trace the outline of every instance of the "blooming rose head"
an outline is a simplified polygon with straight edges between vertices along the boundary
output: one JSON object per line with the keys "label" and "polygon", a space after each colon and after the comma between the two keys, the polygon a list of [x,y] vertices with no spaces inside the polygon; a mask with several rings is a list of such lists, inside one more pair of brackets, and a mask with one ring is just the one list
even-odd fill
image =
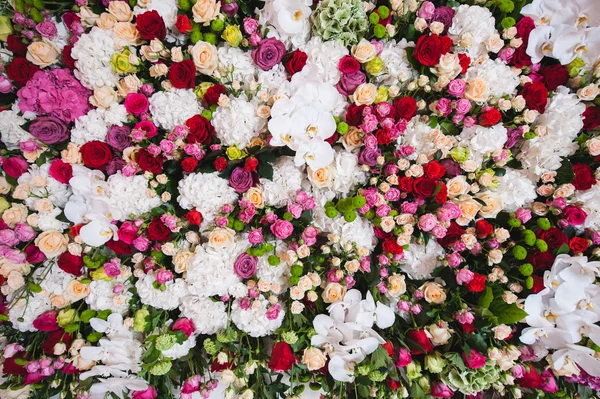
{"label": "blooming rose head", "polygon": [[261,41],[256,49],[254,49],[251,53],[252,58],[257,66],[264,70],[270,70],[282,60],[286,53],[284,44],[276,38],[268,38]]}
{"label": "blooming rose head", "polygon": [[234,270],[236,274],[241,278],[246,279],[250,278],[255,275],[257,267],[258,262],[258,258],[250,255],[245,252],[241,253],[234,263]]}
{"label": "blooming rose head", "polygon": [[66,124],[61,120],[55,117],[49,116],[43,116],[36,119],[30,124],[29,129],[30,133],[41,142],[47,145],[57,144],[68,139],[69,135]]}

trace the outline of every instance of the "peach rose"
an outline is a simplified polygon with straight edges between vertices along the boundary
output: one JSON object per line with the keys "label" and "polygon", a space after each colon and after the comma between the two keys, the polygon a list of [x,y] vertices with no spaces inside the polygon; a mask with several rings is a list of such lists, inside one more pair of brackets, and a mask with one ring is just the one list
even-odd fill
{"label": "peach rose", "polygon": [[215,228],[209,235],[209,245],[214,248],[223,248],[231,246],[233,243],[235,235],[235,231],[231,229],[227,228]]}
{"label": "peach rose", "polygon": [[20,204],[12,204],[11,208],[7,209],[2,213],[2,217],[3,221],[7,224],[9,228],[14,228],[17,223],[21,223],[25,222],[28,213],[27,209],[24,205]]}
{"label": "peach rose", "polygon": [[388,278],[388,290],[387,292],[390,296],[395,298],[398,297],[406,292],[405,276],[403,275],[394,274]]}
{"label": "peach rose", "polygon": [[309,180],[312,183],[313,187],[320,188],[329,187],[333,184],[334,170],[330,165],[325,167],[321,168],[315,170],[309,167],[308,166],[307,172]]}
{"label": "peach rose", "polygon": [[252,203],[255,207],[256,208],[260,209],[264,208],[264,201],[262,189],[259,187],[251,187],[243,196],[246,200]]}
{"label": "peach rose", "polygon": [[188,250],[179,250],[173,258],[174,270],[178,273],[182,273],[186,272],[191,260],[195,254]]}
{"label": "peach rose", "polygon": [[373,104],[377,96],[377,88],[374,84],[370,83],[363,83],[357,87],[353,95],[355,105],[369,105]]}
{"label": "peach rose", "polygon": [[114,26],[117,21],[115,17],[112,14],[108,13],[102,13],[98,19],[96,21],[96,25],[100,28],[104,30],[111,30]]}
{"label": "peach rose", "polygon": [[204,26],[208,26],[212,20],[215,20],[220,14],[220,8],[221,4],[220,1],[210,0],[198,0],[192,8],[194,22],[203,24]]}
{"label": "peach rose", "polygon": [[374,59],[377,55],[377,51],[372,43],[367,40],[363,38],[360,42],[352,47],[351,52],[352,56],[360,63],[366,63]]}
{"label": "peach rose", "polygon": [[218,65],[218,59],[216,47],[211,44],[203,41],[198,41],[189,51],[197,70],[201,73],[207,75],[211,75],[216,69]]}
{"label": "peach rose", "polygon": [[35,41],[28,46],[26,58],[35,65],[39,66],[43,68],[53,64],[57,62],[60,54],[60,51],[54,43],[46,38],[41,41]]}
{"label": "peach rose", "polygon": [[327,361],[325,354],[319,349],[315,347],[307,347],[304,351],[302,359],[302,363],[306,365],[309,371],[313,371],[318,370],[324,367]]}
{"label": "peach rose", "polygon": [[106,109],[110,107],[114,103],[117,101],[117,93],[112,87],[108,86],[103,86],[95,89],[92,96],[90,96],[89,102],[93,105],[97,107]]}
{"label": "peach rose", "polygon": [[129,22],[133,17],[133,13],[128,3],[120,1],[113,1],[109,3],[108,12],[116,18],[120,22]]}
{"label": "peach rose", "polygon": [[420,288],[424,295],[425,300],[429,303],[442,304],[446,299],[446,295],[445,291],[441,285],[437,283],[433,282],[425,282]]}
{"label": "peach rose", "polygon": [[82,161],[81,155],[79,151],[79,147],[73,143],[69,143],[66,149],[61,151],[61,158],[65,163],[74,164],[80,164]]}
{"label": "peach rose", "polygon": [[464,95],[468,99],[480,103],[485,102],[488,97],[488,90],[486,82],[482,79],[478,78],[473,78],[466,81],[468,85]]}
{"label": "peach rose", "polygon": [[114,25],[113,31],[118,40],[118,43],[123,46],[132,45],[137,45],[141,43],[141,39],[139,33],[135,24],[128,22],[119,22]]}
{"label": "peach rose", "polygon": [[35,238],[35,242],[36,246],[43,252],[45,256],[49,258],[53,258],[58,256],[67,250],[69,240],[66,234],[63,234],[55,230],[49,230],[43,232]]}
{"label": "peach rose", "polygon": [[346,292],[346,288],[340,284],[333,282],[329,282],[325,288],[322,294],[323,299],[325,303],[334,303],[338,302],[342,300]]}

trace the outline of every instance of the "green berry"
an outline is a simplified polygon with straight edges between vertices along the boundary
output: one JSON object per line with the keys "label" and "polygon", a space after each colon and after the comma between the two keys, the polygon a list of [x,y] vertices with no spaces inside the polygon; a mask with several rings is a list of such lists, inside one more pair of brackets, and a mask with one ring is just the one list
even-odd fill
{"label": "green berry", "polygon": [[201,116],[202,116],[207,119],[210,120],[212,119],[212,112],[210,110],[206,109],[203,112],[202,110]]}
{"label": "green berry", "polygon": [[287,343],[290,345],[293,345],[298,342],[299,337],[298,336],[294,331],[287,331],[282,334],[282,339]]}
{"label": "green berry", "polygon": [[532,289],[534,282],[533,278],[530,276],[528,276],[525,282],[525,285],[527,289]]}
{"label": "green berry", "polygon": [[299,277],[297,276],[292,276],[289,278],[290,284],[294,285],[298,284],[299,280]]}
{"label": "green berry", "polygon": [[191,42],[195,44],[196,43],[203,40],[203,35],[201,31],[200,30],[201,28],[199,24],[195,23],[193,23],[192,28],[192,30],[190,34],[190,38]]}
{"label": "green berry", "polygon": [[172,364],[171,360],[167,359],[164,359],[152,366],[149,370],[150,374],[157,376],[165,375],[171,370]]}
{"label": "green berry", "polygon": [[500,10],[504,13],[511,13],[514,9],[515,6],[512,0],[498,0],[497,3]]}
{"label": "green berry", "polygon": [[367,219],[370,220],[374,218],[375,216],[375,211],[373,209],[369,209],[363,216]]}
{"label": "green berry", "polygon": [[289,221],[293,220],[293,215],[289,212],[286,211],[283,216],[283,219]]}
{"label": "green berry", "polygon": [[379,24],[374,27],[374,35],[379,39],[383,38],[386,34],[387,32],[384,26]]}
{"label": "green berry", "polygon": [[209,43],[215,45],[216,45],[217,41],[217,36],[213,33],[209,33],[211,32],[204,34],[204,40]]}
{"label": "green berry", "polygon": [[218,348],[217,348],[215,343],[210,339],[205,339],[203,343],[204,348],[209,355],[214,355],[218,352]]}
{"label": "green berry", "polygon": [[525,132],[524,138],[528,140],[534,139],[536,136],[534,132],[527,132],[526,134]]}
{"label": "green berry", "polygon": [[369,17],[369,20],[372,25],[376,25],[380,21],[380,17],[379,15],[375,13],[371,13]]}
{"label": "green berry", "polygon": [[508,221],[509,226],[515,228],[517,228],[521,226],[521,222],[519,219],[515,218],[510,218]]}
{"label": "green berry", "polygon": [[349,128],[349,125],[345,122],[340,122],[337,126],[337,131],[342,135],[348,132]]}
{"label": "green berry", "polygon": [[344,214],[344,220],[349,223],[353,222],[357,217],[357,212],[353,210],[351,211],[349,211]]}
{"label": "green berry", "polygon": [[524,263],[526,264],[522,264],[519,268],[519,271],[522,275],[527,277],[531,275],[533,272],[533,265],[529,263]]}
{"label": "green berry", "polygon": [[178,4],[179,8],[183,11],[188,11],[191,9],[191,5],[190,0],[178,0]]}
{"label": "green berry", "polygon": [[340,200],[337,205],[336,207],[338,211],[343,212],[347,212],[353,209],[352,198],[345,198],[341,200]]}
{"label": "green berry", "polygon": [[339,213],[337,209],[333,208],[326,208],[325,212],[327,217],[331,218],[335,218]]}
{"label": "green berry", "polygon": [[521,233],[523,233],[523,238],[525,242],[526,245],[531,246],[535,245],[536,241],[536,236],[534,232],[530,230],[525,230]]}
{"label": "green berry", "polygon": [[512,250],[513,256],[518,260],[524,260],[527,256],[527,251],[524,247],[520,245],[516,245]]}
{"label": "green berry", "polygon": [[535,243],[536,248],[542,252],[546,252],[548,250],[548,246],[546,242],[544,240],[538,239]]}
{"label": "green berry", "polygon": [[242,231],[243,230],[245,226],[244,223],[239,220],[235,220],[233,226],[234,230],[238,231]]}
{"label": "green berry", "polygon": [[224,28],[224,21],[221,19],[217,18],[211,22],[211,29],[217,32],[219,32],[223,30]]}
{"label": "green berry", "polygon": [[280,259],[275,255],[271,255],[268,257],[268,261],[269,265],[274,266],[278,266],[280,263]]}
{"label": "green berry", "polygon": [[502,27],[505,29],[507,29],[513,27],[515,24],[516,23],[514,18],[510,17],[505,17],[501,22]]}
{"label": "green berry", "polygon": [[267,243],[262,245],[262,249],[266,252],[269,252],[273,250],[274,249],[274,245],[270,243]]}
{"label": "green berry", "polygon": [[358,209],[362,207],[366,204],[366,200],[365,197],[361,196],[357,196],[352,199],[352,206],[356,209]]}
{"label": "green berry", "polygon": [[377,10],[379,14],[382,19],[386,19],[389,17],[390,11],[388,7],[384,5],[380,6],[379,6]]}
{"label": "green berry", "polygon": [[302,265],[296,264],[295,264],[291,267],[290,272],[292,274],[290,275],[299,277],[302,276],[303,270],[303,269]]}
{"label": "green berry", "polygon": [[541,218],[537,220],[537,225],[543,230],[548,230],[551,226],[551,225],[550,221],[546,218]]}

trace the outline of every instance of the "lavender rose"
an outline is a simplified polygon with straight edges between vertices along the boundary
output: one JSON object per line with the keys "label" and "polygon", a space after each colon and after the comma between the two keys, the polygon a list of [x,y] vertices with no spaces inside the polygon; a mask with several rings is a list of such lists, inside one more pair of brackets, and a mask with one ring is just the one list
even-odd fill
{"label": "lavender rose", "polygon": [[124,126],[119,126],[113,125],[109,130],[106,136],[106,143],[115,149],[115,150],[122,151],[131,145],[131,139],[130,135],[131,131],[131,128]]}
{"label": "lavender rose", "polygon": [[235,2],[230,2],[232,3],[224,4],[222,2],[221,9],[228,17],[232,18],[237,14],[239,7],[237,3]]}
{"label": "lavender rose", "polygon": [[66,140],[70,137],[67,129],[67,125],[61,120],[52,116],[43,116],[34,120],[29,127],[29,132],[37,139],[41,142],[47,145],[57,144]]}
{"label": "lavender rose", "polygon": [[375,149],[371,148],[365,148],[360,152],[359,157],[359,162],[366,165],[371,166],[375,166],[377,163],[377,158],[381,155],[381,151],[379,148]]}
{"label": "lavender rose", "polygon": [[236,167],[232,172],[229,178],[230,185],[235,191],[239,193],[243,193],[247,191],[251,188],[253,184],[253,180],[252,173],[248,171],[241,167]]}
{"label": "lavender rose", "polygon": [[261,41],[256,49],[255,49],[250,53],[256,65],[264,70],[269,70],[279,63],[280,63],[286,53],[284,44],[276,38],[268,38]]}
{"label": "lavender rose", "polygon": [[116,157],[111,160],[107,166],[107,167],[106,171],[108,175],[113,175],[120,171],[126,166],[126,162],[121,158]]}
{"label": "lavender rose", "polygon": [[353,94],[357,87],[362,84],[366,82],[366,76],[363,72],[359,71],[354,73],[343,74],[337,86],[338,91],[342,94],[347,96]]}
{"label": "lavender rose", "polygon": [[444,27],[442,34],[446,34],[448,30],[451,26],[453,17],[455,13],[454,9],[450,7],[446,6],[442,6],[436,8],[433,15],[432,22],[436,21],[443,23]]}
{"label": "lavender rose", "polygon": [[256,272],[257,268],[258,258],[250,255],[244,252],[245,253],[240,254],[234,263],[234,270],[237,276],[244,279],[248,279],[254,276]]}
{"label": "lavender rose", "polygon": [[506,148],[510,149],[516,145],[518,141],[522,138],[523,134],[523,130],[521,126],[518,127],[514,129],[510,128],[507,129],[507,134],[508,138],[506,143],[505,146]]}

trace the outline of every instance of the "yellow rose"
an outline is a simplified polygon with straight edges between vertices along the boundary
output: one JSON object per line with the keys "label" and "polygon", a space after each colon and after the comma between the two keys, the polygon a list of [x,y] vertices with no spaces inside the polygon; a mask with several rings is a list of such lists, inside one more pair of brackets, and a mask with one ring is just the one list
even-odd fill
{"label": "yellow rose", "polygon": [[37,41],[32,43],[28,46],[26,58],[35,65],[39,66],[43,68],[53,64],[57,62],[60,54],[59,50],[54,43],[46,38],[41,41]]}
{"label": "yellow rose", "polygon": [[218,59],[216,47],[211,44],[207,42],[202,41],[198,41],[189,51],[197,70],[201,73],[207,75],[211,75],[216,69],[218,65]]}
{"label": "yellow rose", "polygon": [[425,300],[429,303],[442,304],[446,299],[446,294],[443,288],[440,284],[433,282],[425,282],[420,288],[424,295]]}
{"label": "yellow rose", "polygon": [[112,87],[108,86],[103,86],[95,89],[92,96],[90,96],[89,102],[93,105],[97,107],[106,109],[110,107],[114,103],[117,101],[117,93]]}
{"label": "yellow rose", "polygon": [[220,1],[212,0],[198,0],[192,8],[194,22],[203,24],[204,26],[208,26],[212,20],[216,19],[220,14],[220,8],[221,4]]}
{"label": "yellow rose", "polygon": [[405,276],[403,275],[394,274],[388,278],[388,289],[387,293],[392,297],[398,297],[406,292]]}
{"label": "yellow rose", "polygon": [[307,172],[309,180],[312,183],[313,187],[320,188],[329,187],[333,184],[334,170],[330,165],[325,167],[321,168],[315,170],[309,167],[308,166]]}
{"label": "yellow rose", "polygon": [[179,250],[173,258],[173,261],[175,272],[182,273],[186,272],[192,258],[193,258],[194,253],[188,250]]}
{"label": "yellow rose", "polygon": [[338,302],[342,300],[346,292],[346,288],[340,284],[333,282],[329,282],[325,288],[322,294],[323,299],[325,303],[334,303]]}
{"label": "yellow rose", "polygon": [[28,213],[27,209],[24,205],[20,204],[13,204],[11,207],[3,212],[2,217],[3,221],[7,224],[9,228],[14,228],[17,223],[21,223],[25,222]]}
{"label": "yellow rose", "polygon": [[356,105],[370,105],[374,103],[378,93],[377,88],[374,84],[368,83],[364,83],[359,85],[355,91],[353,95],[354,101]]}
{"label": "yellow rose", "polygon": [[252,187],[243,195],[246,200],[252,203],[255,207],[255,208],[260,209],[264,208],[264,201],[262,189],[259,187]]}
{"label": "yellow rose", "polygon": [[233,243],[235,235],[235,231],[231,229],[227,228],[215,228],[209,235],[209,245],[214,248],[222,248],[231,246]]}
{"label": "yellow rose", "polygon": [[235,25],[230,25],[222,32],[222,38],[227,41],[228,44],[233,47],[238,47],[242,40],[242,35],[239,26]]}
{"label": "yellow rose", "polygon": [[351,52],[352,56],[360,63],[366,63],[372,60],[376,57],[377,53],[375,47],[372,43],[367,40],[363,38],[360,42],[352,47]]}
{"label": "yellow rose", "polygon": [[128,3],[121,1],[113,1],[109,3],[108,12],[116,18],[120,22],[129,22],[133,17],[133,13]]}
{"label": "yellow rose", "polygon": [[7,38],[13,31],[10,18],[6,16],[0,16],[0,40],[5,42]]}
{"label": "yellow rose", "polygon": [[468,99],[480,103],[485,102],[488,97],[488,90],[486,82],[482,79],[478,78],[468,79],[467,82],[468,85],[464,95]]}
{"label": "yellow rose", "polygon": [[44,255],[49,258],[53,258],[58,256],[67,250],[68,243],[69,241],[67,236],[55,230],[50,230],[42,232],[35,240],[35,245],[41,250]]}
{"label": "yellow rose", "polygon": [[326,363],[327,359],[324,353],[320,349],[313,347],[307,347],[304,351],[302,359],[302,363],[307,366],[308,370],[313,371],[318,370],[324,367]]}

